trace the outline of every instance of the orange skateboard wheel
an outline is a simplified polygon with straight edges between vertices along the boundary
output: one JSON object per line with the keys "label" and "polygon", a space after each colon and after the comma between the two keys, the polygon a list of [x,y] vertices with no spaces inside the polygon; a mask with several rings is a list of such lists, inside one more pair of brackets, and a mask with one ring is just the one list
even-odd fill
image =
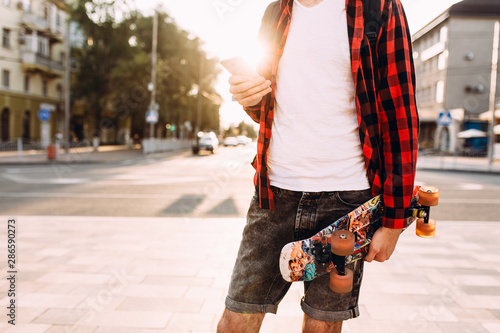
{"label": "orange skateboard wheel", "polygon": [[416,233],[419,237],[426,238],[432,238],[435,236],[436,226],[436,221],[430,218],[428,223],[425,223],[425,219],[421,218],[417,220],[416,227]]}
{"label": "orange skateboard wheel", "polygon": [[335,230],[331,235],[331,252],[336,255],[341,256],[348,256],[354,252],[355,240],[355,235],[351,232],[347,230]]}
{"label": "orange skateboard wheel", "polygon": [[421,187],[419,193],[419,198],[418,203],[424,206],[436,206],[438,205],[439,197],[439,191],[437,188],[433,187]]}
{"label": "orange skateboard wheel", "polygon": [[346,269],[346,275],[339,275],[335,269],[330,274],[330,282],[329,286],[332,291],[339,294],[344,294],[348,293],[352,291],[353,285],[353,271],[349,269]]}

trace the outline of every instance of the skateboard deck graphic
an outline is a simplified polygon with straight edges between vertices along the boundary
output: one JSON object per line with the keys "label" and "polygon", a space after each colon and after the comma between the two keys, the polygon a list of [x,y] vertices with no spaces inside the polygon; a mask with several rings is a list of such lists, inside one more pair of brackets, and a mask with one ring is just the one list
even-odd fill
{"label": "skateboard deck graphic", "polygon": [[[353,233],[355,237],[354,251],[341,259],[346,265],[364,258],[367,253],[372,237],[381,224],[384,207],[381,196],[376,196],[331,224],[310,238],[289,243],[284,246],[281,252],[279,263],[281,273],[284,279],[289,282],[302,281],[310,281],[317,277],[335,270],[335,266],[332,259],[331,246],[332,233],[338,230],[347,230]],[[425,210],[427,215],[429,214],[429,207],[420,205],[417,201],[419,192],[421,188],[416,185],[410,207],[407,212],[408,224],[409,225],[422,216],[421,212]]]}

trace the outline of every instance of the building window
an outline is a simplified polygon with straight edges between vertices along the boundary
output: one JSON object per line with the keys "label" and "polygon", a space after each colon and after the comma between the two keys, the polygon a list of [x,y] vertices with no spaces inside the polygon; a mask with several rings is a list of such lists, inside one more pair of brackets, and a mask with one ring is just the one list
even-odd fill
{"label": "building window", "polygon": [[25,75],[24,80],[24,90],[25,92],[29,92],[30,88],[30,77],[29,75]]}
{"label": "building window", "polygon": [[2,43],[3,47],[8,48],[10,48],[10,31],[11,30],[3,28],[2,39]]}
{"label": "building window", "polygon": [[3,141],[8,141],[10,138],[10,111],[7,107],[2,110],[1,117],[1,121],[0,132],[1,134],[0,139]]}
{"label": "building window", "polygon": [[62,85],[60,84],[57,85],[57,90],[58,96],[60,100],[63,100],[63,92]]}
{"label": "building window", "polygon": [[436,103],[442,103],[444,100],[444,81],[438,81],[436,85]]}
{"label": "building window", "polygon": [[49,43],[48,38],[40,35],[38,35],[37,38],[38,41],[37,46],[37,53],[40,55],[47,57],[49,57]]}
{"label": "building window", "polygon": [[8,89],[10,85],[10,71],[6,70],[3,70],[2,73],[2,84],[3,88],[4,88]]}
{"label": "building window", "polygon": [[426,87],[417,91],[417,103],[427,103],[431,102],[432,98],[432,88],[430,87]]}
{"label": "building window", "polygon": [[32,0],[22,0],[22,6],[23,10],[27,13],[31,13],[32,6],[31,1]]}
{"label": "building window", "polygon": [[24,113],[23,118],[23,133],[22,138],[26,140],[29,140],[31,137],[31,112],[28,110],[27,109]]}
{"label": "building window", "polygon": [[440,42],[445,43],[448,39],[448,28],[445,26],[440,29]]}
{"label": "building window", "polygon": [[42,83],[42,95],[45,97],[47,97],[48,93],[48,84],[47,80],[43,80]]}
{"label": "building window", "polygon": [[443,53],[439,55],[438,60],[438,70],[444,70],[446,67],[446,59],[447,57],[445,53]]}

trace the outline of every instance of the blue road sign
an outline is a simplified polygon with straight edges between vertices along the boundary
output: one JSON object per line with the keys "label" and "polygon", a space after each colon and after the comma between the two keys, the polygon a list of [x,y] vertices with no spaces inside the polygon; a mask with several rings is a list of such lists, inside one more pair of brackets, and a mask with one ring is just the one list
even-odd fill
{"label": "blue road sign", "polygon": [[42,121],[47,121],[49,120],[51,115],[49,110],[43,108],[39,110],[38,115],[39,119]]}
{"label": "blue road sign", "polygon": [[446,111],[448,110],[440,112],[437,122],[438,126],[441,126],[446,127],[451,125],[453,120],[449,111]]}
{"label": "blue road sign", "polygon": [[150,124],[156,124],[158,121],[158,111],[154,110],[148,110],[146,114],[146,122]]}

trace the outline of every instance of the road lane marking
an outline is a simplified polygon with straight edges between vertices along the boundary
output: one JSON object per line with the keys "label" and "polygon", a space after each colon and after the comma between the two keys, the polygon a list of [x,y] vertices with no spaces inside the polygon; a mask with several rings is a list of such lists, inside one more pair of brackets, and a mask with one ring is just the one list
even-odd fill
{"label": "road lane marking", "polygon": [[458,204],[500,204],[500,199],[470,199],[464,198],[458,199],[446,198],[448,199],[443,199],[439,198],[439,204],[445,203]]}
{"label": "road lane marking", "polygon": [[11,168],[5,169],[5,173],[11,174],[28,173],[49,173],[54,172],[54,168],[52,167],[25,167],[21,168]]}
{"label": "road lane marking", "polygon": [[160,185],[199,182],[201,183],[207,181],[207,177],[180,177],[160,178],[153,175],[143,175],[142,177],[138,175],[122,175],[114,177],[110,179],[73,178],[66,178],[62,177],[56,178],[39,178],[29,177],[11,174],[3,174],[2,176],[10,181],[22,184],[33,184],[44,185],[42,184],[53,185],[78,184],[93,183],[99,185],[117,185],[121,186],[140,185]]}
{"label": "road lane marking", "polygon": [[[0,192],[0,197],[9,198],[78,198],[101,199],[152,199],[165,200],[166,196],[163,194],[129,194],[121,193],[117,194],[113,193],[44,193],[40,192],[18,193],[10,193]],[[177,197],[178,195],[174,196]]]}
{"label": "road lane marking", "polygon": [[85,178],[44,178],[40,179],[34,178],[30,178],[21,176],[11,175],[4,174],[3,177],[14,182],[24,184],[52,184],[81,184],[90,182],[90,180]]}
{"label": "road lane marking", "polygon": [[486,187],[485,186],[481,184],[467,183],[460,183],[462,184],[458,184],[459,189],[464,190],[474,190],[479,191],[477,190],[482,190]]}

